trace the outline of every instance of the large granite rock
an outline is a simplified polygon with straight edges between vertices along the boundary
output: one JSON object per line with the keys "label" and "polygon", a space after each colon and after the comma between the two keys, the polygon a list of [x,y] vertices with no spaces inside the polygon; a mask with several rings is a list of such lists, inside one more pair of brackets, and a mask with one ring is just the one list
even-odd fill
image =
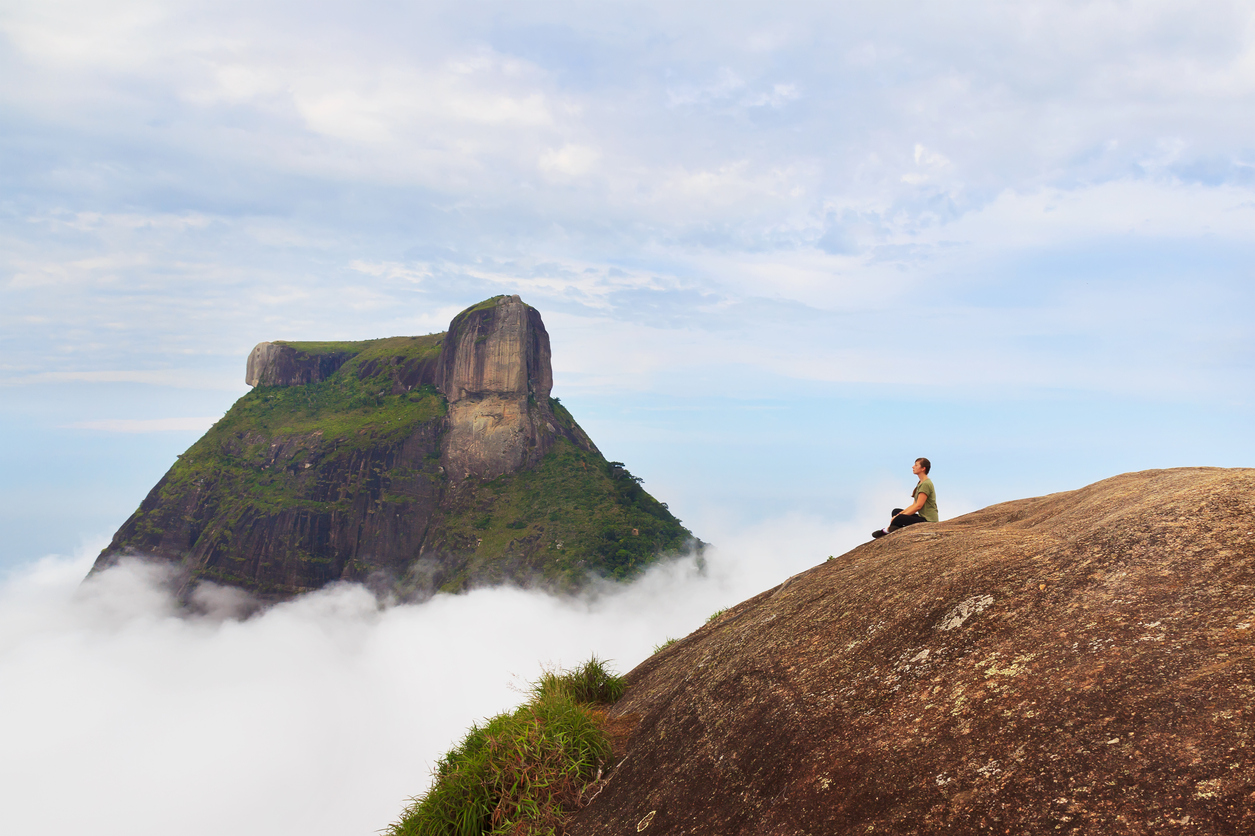
{"label": "large granite rock", "polygon": [[438,386],[451,403],[488,395],[533,397],[538,400],[548,400],[553,384],[549,336],[538,311],[523,303],[518,295],[494,298],[462,312],[450,323],[441,356]]}
{"label": "large granite rock", "polygon": [[1255,471],[1199,468],[1131,473],[1066,493],[1010,502],[940,524],[915,526],[866,544],[746,601],[630,672],[628,692],[609,715],[613,723],[635,727],[623,760],[589,806],[574,816],[569,834],[620,834],[1248,834],[1255,828]]}
{"label": "large granite rock", "polygon": [[442,453],[450,476],[456,480],[472,477],[490,478],[537,462],[550,448],[558,432],[549,401],[552,384],[550,342],[539,313],[515,296],[498,298],[464,312],[453,320],[443,344],[438,385],[450,405]]}
{"label": "large granite rock", "polygon": [[96,560],[96,572],[131,554],[171,563],[178,568],[180,594],[188,598],[203,580],[239,587],[269,599],[280,599],[339,580],[363,581],[407,598],[502,582],[570,590],[594,575],[628,578],[656,558],[683,549],[692,537],[662,503],[649,496],[620,464],[607,462],[568,412],[550,397],[552,382],[549,340],[539,313],[515,296],[489,299],[457,315],[447,333],[352,342],[259,344],[250,354],[245,378],[257,388],[244,397],[170,469]]}

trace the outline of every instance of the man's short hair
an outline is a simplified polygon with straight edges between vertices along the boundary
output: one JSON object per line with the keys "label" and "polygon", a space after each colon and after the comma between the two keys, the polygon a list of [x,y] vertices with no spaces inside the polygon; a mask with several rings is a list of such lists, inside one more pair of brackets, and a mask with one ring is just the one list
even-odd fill
{"label": "man's short hair", "polygon": [[931,465],[930,461],[926,458],[921,457],[916,459],[916,462],[924,468],[926,476],[930,473]]}

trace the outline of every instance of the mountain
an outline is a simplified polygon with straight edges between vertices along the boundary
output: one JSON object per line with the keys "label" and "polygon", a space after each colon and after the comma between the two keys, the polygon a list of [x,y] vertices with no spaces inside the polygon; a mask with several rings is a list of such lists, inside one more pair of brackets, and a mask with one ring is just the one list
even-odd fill
{"label": "mountain", "polygon": [[1255,469],[1190,468],[1125,474],[1078,490],[1000,504],[950,521],[910,527],[807,570],[731,609],[630,672],[626,694],[609,713],[609,724],[629,735],[603,788],[569,820],[569,834],[1036,834],[1255,833]]}
{"label": "mountain", "polygon": [[572,590],[595,576],[628,579],[661,555],[678,552],[694,542],[690,532],[618,462],[608,462],[552,392],[551,344],[539,313],[515,296],[500,296],[461,311],[443,334],[349,342],[263,342],[249,354],[245,381],[254,387],[171,467],[96,560],[93,573],[133,554],[175,565],[185,599],[204,580],[244,589],[269,601],[282,599],[340,580],[359,581],[408,599],[502,582]]}

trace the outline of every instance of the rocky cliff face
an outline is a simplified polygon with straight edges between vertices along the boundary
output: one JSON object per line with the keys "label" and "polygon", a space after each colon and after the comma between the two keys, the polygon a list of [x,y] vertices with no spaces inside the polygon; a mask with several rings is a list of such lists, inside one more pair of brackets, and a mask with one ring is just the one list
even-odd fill
{"label": "rocky cliff face", "polygon": [[502,582],[571,587],[593,574],[628,577],[661,554],[682,549],[691,536],[664,506],[645,493],[621,465],[607,462],[565,409],[550,397],[552,377],[548,336],[539,313],[514,296],[492,298],[457,315],[447,333],[346,343],[261,343],[249,356],[246,379],[256,386],[171,468],[97,559],[94,572],[132,553],[178,565],[185,594],[204,579],[243,588],[271,599],[282,598],[338,580],[363,581],[408,596]]}
{"label": "rocky cliff face", "polygon": [[449,403],[448,428],[442,452],[450,475],[455,481],[471,477],[493,477],[535,463],[548,451],[559,432],[549,404],[552,377],[549,339],[538,312],[522,303],[518,296],[500,298],[490,305],[473,307],[453,320],[444,343],[437,384]]}
{"label": "rocky cliff face", "polygon": [[1251,510],[1255,470],[1184,469],[1126,474],[1080,490],[998,505],[952,521],[911,527],[825,562],[740,605],[630,672],[628,693],[610,713],[612,724],[633,728],[623,760],[589,806],[573,817],[570,834],[1041,834],[1254,833],[1255,819],[1255,529]]}
{"label": "rocky cliff face", "polygon": [[288,386],[319,382],[329,377],[353,355],[353,351],[308,352],[284,343],[261,342],[251,351],[247,360],[245,381],[249,386]]}

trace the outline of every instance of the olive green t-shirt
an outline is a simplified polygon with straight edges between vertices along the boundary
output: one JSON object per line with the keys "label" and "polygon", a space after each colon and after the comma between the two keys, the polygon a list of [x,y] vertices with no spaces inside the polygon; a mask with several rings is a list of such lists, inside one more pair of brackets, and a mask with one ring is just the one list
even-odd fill
{"label": "olive green t-shirt", "polygon": [[918,483],[912,494],[914,500],[920,492],[926,493],[926,501],[918,513],[923,519],[929,522],[939,522],[939,517],[935,489],[931,479],[926,477]]}

